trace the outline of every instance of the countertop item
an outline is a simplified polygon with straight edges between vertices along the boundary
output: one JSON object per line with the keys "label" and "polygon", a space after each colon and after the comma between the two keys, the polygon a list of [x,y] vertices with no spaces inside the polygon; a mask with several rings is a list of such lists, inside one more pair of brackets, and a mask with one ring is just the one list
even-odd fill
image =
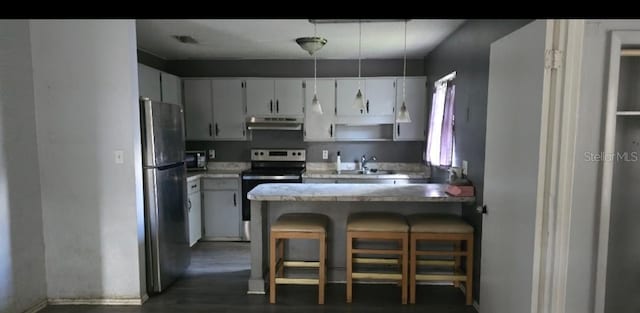
{"label": "countertop item", "polygon": [[471,202],[475,201],[475,197],[454,197],[445,193],[448,184],[411,184],[401,185],[379,184],[286,184],[271,183],[267,184],[261,184],[249,192],[247,196],[249,200],[274,201],[384,201],[407,202]]}

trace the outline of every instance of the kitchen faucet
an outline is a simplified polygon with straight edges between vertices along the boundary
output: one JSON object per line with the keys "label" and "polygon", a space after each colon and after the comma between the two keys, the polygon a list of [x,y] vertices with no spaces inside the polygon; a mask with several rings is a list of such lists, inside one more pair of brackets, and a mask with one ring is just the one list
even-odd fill
{"label": "kitchen faucet", "polygon": [[374,156],[373,156],[368,160],[367,160],[365,155],[364,154],[361,158],[361,169],[363,174],[366,174],[369,170],[367,166],[365,165],[370,161],[375,161],[378,159]]}

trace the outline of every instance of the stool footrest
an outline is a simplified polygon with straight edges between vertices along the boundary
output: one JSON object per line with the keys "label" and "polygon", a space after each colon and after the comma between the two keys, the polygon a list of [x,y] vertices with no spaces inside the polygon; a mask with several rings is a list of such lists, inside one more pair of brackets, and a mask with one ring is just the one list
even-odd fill
{"label": "stool footrest", "polygon": [[318,285],[319,283],[319,279],[305,278],[276,278],[275,281],[276,284],[288,284],[307,285]]}
{"label": "stool footrest", "polygon": [[356,272],[352,272],[352,278],[357,279],[369,279],[390,280],[402,280],[402,274],[388,273],[376,273]]}
{"label": "stool footrest", "polygon": [[319,268],[320,266],[320,262],[318,261],[284,261],[284,267],[308,268]]}
{"label": "stool footrest", "polygon": [[455,261],[453,260],[417,260],[416,263],[417,265],[430,266],[455,266]]}
{"label": "stool footrest", "polygon": [[373,249],[353,249],[351,250],[352,254],[396,254],[401,255],[403,254],[403,250],[393,250]]}
{"label": "stool footrest", "polygon": [[352,260],[354,264],[368,264],[389,265],[400,265],[400,262],[401,263],[399,259],[379,258],[353,258]]}
{"label": "stool footrest", "polygon": [[418,274],[415,275],[417,281],[466,281],[467,279],[466,274],[459,271],[449,274],[447,273],[440,273]]}
{"label": "stool footrest", "polygon": [[422,255],[441,256],[465,256],[468,254],[467,251],[426,251],[422,250],[424,251],[415,251],[415,255]]}

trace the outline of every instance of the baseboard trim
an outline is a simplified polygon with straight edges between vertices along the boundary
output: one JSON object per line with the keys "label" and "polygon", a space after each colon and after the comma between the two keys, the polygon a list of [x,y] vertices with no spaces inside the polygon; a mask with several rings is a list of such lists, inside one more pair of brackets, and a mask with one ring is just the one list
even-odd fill
{"label": "baseboard trim", "polygon": [[148,294],[145,293],[142,298],[141,300],[141,304],[144,304],[149,298]]}
{"label": "baseboard trim", "polygon": [[[478,302],[474,300],[472,304],[472,306],[477,310],[475,311],[480,312],[479,306]],[[460,284],[460,287],[459,287],[464,294],[466,295],[466,288],[464,284]]]}
{"label": "baseboard trim", "polygon": [[35,313],[40,311],[47,307],[48,301],[49,300],[45,299],[43,300],[42,300],[23,312],[24,313]]}
{"label": "baseboard trim", "polygon": [[110,299],[106,298],[92,299],[75,299],[65,298],[49,299],[48,302],[49,305],[142,305],[143,302],[147,300],[143,297],[141,298],[122,298],[124,299],[116,298]]}

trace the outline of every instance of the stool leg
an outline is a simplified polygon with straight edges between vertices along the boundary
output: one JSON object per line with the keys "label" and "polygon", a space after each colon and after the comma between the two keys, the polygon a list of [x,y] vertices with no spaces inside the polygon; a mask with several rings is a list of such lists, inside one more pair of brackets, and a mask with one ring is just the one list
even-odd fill
{"label": "stool leg", "polygon": [[346,302],[351,304],[352,300],[352,283],[353,285],[352,278],[352,253],[353,237],[351,232],[347,232],[346,252],[347,256],[346,265],[346,278],[347,284],[346,289]]}
{"label": "stool leg", "polygon": [[269,290],[269,301],[272,305],[276,303],[276,284],[275,280],[276,276],[276,267],[277,259],[276,244],[277,240],[275,235],[272,231],[270,238],[269,261],[269,281],[270,285]]}
{"label": "stool leg", "polygon": [[[454,259],[454,271],[455,271],[461,268],[461,257],[459,256],[455,256]],[[453,250],[457,252],[461,251],[461,242],[459,241],[455,241],[454,244],[454,248]],[[456,281],[452,282],[454,283],[454,287],[458,288],[460,286],[460,282],[456,280]]]}
{"label": "stool leg", "polygon": [[319,282],[318,289],[319,287],[318,302],[320,304],[324,304],[325,298],[325,294],[326,272],[326,234],[321,234],[319,238],[320,244],[319,243],[320,248],[319,259]]}
{"label": "stool leg", "polygon": [[466,305],[472,305],[473,297],[472,299],[473,279],[473,255],[474,237],[472,232],[466,240],[466,248],[467,252],[466,261],[466,281],[465,285],[466,289]]}
{"label": "stool leg", "polygon": [[416,282],[417,258],[416,254],[417,248],[417,239],[413,236],[411,236],[410,239],[410,285],[409,289],[410,295],[410,303],[415,305],[416,299],[416,289],[417,287]]}
{"label": "stool leg", "polygon": [[[284,261],[284,251],[285,239],[280,239],[276,241],[277,250],[277,254],[276,263],[276,265],[281,258],[283,263]],[[276,277],[284,277],[284,266],[281,266],[277,271]]]}
{"label": "stool leg", "polygon": [[402,281],[401,279],[402,285],[402,304],[407,304],[408,288],[408,276],[409,268],[408,270],[409,252],[409,234],[404,232],[402,242]]}

